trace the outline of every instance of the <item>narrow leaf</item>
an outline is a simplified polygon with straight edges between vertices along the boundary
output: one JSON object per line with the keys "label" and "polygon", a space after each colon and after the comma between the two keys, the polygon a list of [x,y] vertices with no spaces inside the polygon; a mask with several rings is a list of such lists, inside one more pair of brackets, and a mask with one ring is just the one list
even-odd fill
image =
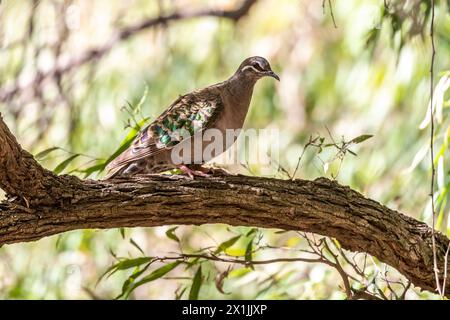
{"label": "narrow leaf", "polygon": [[257,228],[252,228],[246,235],[246,237],[249,237],[256,233],[258,230]]}
{"label": "narrow leaf", "polygon": [[105,167],[106,166],[104,162],[102,162],[99,164],[94,165],[82,170],[78,170],[82,173],[86,173],[85,174],[84,178],[86,179],[88,177],[93,173],[98,171],[99,172],[103,171]]}
{"label": "narrow leaf", "polygon": [[154,258],[152,257],[138,257],[140,258],[129,259],[121,261],[117,264],[117,270],[125,270],[134,267],[136,267],[149,262]]}
{"label": "narrow leaf", "polygon": [[202,282],[202,270],[200,265],[193,279],[193,283],[190,290],[189,295],[189,300],[198,300],[198,297],[200,289]]}
{"label": "narrow leaf", "polygon": [[114,298],[116,300],[120,298],[126,294],[129,290],[129,289],[133,282],[145,272],[149,267],[152,263],[152,261],[151,261],[141,269],[137,268],[127,279],[123,284],[122,287],[122,291],[120,295]]}
{"label": "narrow leaf", "polygon": [[155,270],[150,274],[139,281],[130,287],[129,291],[126,293],[125,297],[127,298],[131,292],[135,290],[138,287],[146,283],[151,282],[160,278],[171,271],[175,268],[180,264],[183,262],[181,261],[177,261],[170,263],[163,266]]}
{"label": "narrow leaf", "polygon": [[180,300],[182,296],[187,289],[187,287],[184,287],[179,293],[177,289],[177,292],[175,292],[175,300]]}
{"label": "narrow leaf", "polygon": [[111,266],[102,274],[97,282],[97,283],[101,281],[107,274],[109,277],[115,273],[120,270],[125,270],[131,268],[136,267],[149,262],[154,259],[152,258],[154,257],[138,257],[140,258],[122,260],[115,264]]}
{"label": "narrow leaf", "polygon": [[166,231],[166,235],[168,238],[173,240],[179,243],[180,241],[178,237],[176,236],[175,231],[178,227],[175,227],[171,228]]}
{"label": "narrow leaf", "polygon": [[241,235],[239,235],[221,243],[218,247],[214,253],[217,254],[224,251],[230,247],[234,244],[240,239]]}
{"label": "narrow leaf", "polygon": [[49,154],[50,153],[56,150],[58,150],[61,148],[57,147],[52,147],[47,149],[46,149],[42,151],[35,155],[35,158],[39,160],[43,158]]}
{"label": "narrow leaf", "polygon": [[357,144],[362,142],[373,137],[373,135],[369,135],[365,134],[366,135],[361,135],[351,140],[350,142]]}
{"label": "narrow leaf", "polygon": [[246,248],[245,255],[245,259],[247,266],[248,266],[252,269],[254,269],[253,265],[251,264],[252,260],[253,250],[253,237],[248,243]]}
{"label": "narrow leaf", "polygon": [[143,250],[134,240],[135,239],[130,238],[130,243],[140,251],[143,255],[145,254]]}
{"label": "narrow leaf", "polygon": [[71,156],[58,165],[53,171],[56,174],[58,174],[62,172],[73,160],[79,156],[81,155],[79,154],[75,154]]}
{"label": "narrow leaf", "polygon": [[136,126],[131,129],[125,138],[121,143],[118,149],[105,161],[104,166],[105,167],[118,156],[130,146],[133,141],[136,137],[143,126],[150,118],[148,117],[139,122]]}

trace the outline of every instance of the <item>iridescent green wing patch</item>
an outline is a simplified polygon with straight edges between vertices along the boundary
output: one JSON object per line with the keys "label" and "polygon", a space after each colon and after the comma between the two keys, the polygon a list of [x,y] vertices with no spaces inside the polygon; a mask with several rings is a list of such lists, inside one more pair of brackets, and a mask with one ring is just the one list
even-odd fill
{"label": "iridescent green wing patch", "polygon": [[112,162],[109,167],[110,170],[153,155],[165,150],[169,149],[198,131],[212,127],[219,117],[223,109],[223,102],[218,94],[214,94],[206,90],[201,92],[196,92],[180,97],[160,116],[151,124],[142,130],[131,146]]}
{"label": "iridescent green wing patch", "polygon": [[223,109],[222,103],[219,99],[198,101],[193,100],[188,97],[179,101],[176,108],[171,108],[154,122],[151,126],[152,135],[156,140],[156,145],[158,148],[171,147],[177,144],[188,136],[192,136],[195,132],[206,129],[212,126]]}

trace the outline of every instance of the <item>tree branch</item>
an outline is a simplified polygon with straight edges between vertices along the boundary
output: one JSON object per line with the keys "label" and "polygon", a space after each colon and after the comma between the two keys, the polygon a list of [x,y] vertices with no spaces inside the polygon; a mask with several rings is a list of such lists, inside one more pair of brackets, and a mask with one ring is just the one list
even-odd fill
{"label": "tree branch", "polygon": [[26,83],[22,84],[17,83],[0,90],[0,101],[9,101],[15,95],[38,83],[43,82],[46,78],[58,77],[95,59],[100,58],[106,54],[120,41],[125,40],[141,31],[175,21],[180,21],[194,18],[209,17],[215,17],[228,19],[237,21],[246,15],[257,0],[244,0],[240,6],[232,10],[221,10],[215,9],[180,12],[175,12],[168,15],[162,15],[154,18],[150,18],[133,25],[125,27],[119,30],[103,45],[86,51],[66,61],[58,61],[54,68],[46,72],[36,74],[36,76]]}
{"label": "tree branch", "polygon": [[[22,150],[0,117],[0,187],[6,191],[9,197],[18,197],[15,201],[0,202],[0,245],[35,240],[70,230],[92,228],[147,227],[177,224],[195,224],[222,223],[238,226],[250,226],[310,232],[336,238],[345,249],[369,253],[398,270],[417,286],[434,292],[435,287],[431,230],[426,224],[384,206],[337,182],[322,177],[314,181],[298,180],[284,180],[237,175],[203,178],[199,177],[194,180],[175,175],[149,175],[103,181],[83,180],[67,175],[57,176],[41,167],[26,151]],[[444,273],[444,258],[450,240],[440,233],[435,232],[437,259],[441,277]],[[447,283],[447,292],[450,292],[450,284]]]}

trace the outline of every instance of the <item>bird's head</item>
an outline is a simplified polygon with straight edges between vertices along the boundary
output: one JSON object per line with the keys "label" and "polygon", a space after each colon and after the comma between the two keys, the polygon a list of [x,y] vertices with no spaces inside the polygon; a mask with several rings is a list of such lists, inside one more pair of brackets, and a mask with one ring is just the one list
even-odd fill
{"label": "bird's head", "polygon": [[255,57],[250,57],[244,60],[238,68],[237,73],[251,79],[257,80],[263,77],[267,76],[272,77],[280,81],[279,76],[274,72],[273,72],[269,63],[265,58],[257,56],[253,56]]}

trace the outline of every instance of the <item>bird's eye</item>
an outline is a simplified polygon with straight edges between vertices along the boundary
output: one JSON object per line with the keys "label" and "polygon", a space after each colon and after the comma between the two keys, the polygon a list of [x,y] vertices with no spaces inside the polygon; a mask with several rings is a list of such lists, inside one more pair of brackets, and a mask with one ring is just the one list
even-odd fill
{"label": "bird's eye", "polygon": [[255,62],[255,63],[252,64],[252,65],[256,70],[260,71],[264,71],[260,65],[260,64]]}

